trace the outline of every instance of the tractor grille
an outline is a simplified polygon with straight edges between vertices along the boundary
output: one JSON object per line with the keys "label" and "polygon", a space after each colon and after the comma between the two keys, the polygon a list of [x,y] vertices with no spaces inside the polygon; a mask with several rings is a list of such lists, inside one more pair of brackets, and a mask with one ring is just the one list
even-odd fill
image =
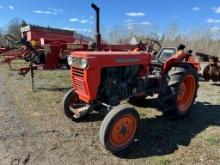
{"label": "tractor grille", "polygon": [[81,69],[76,68],[72,68],[72,73],[74,77],[78,77],[83,78],[84,77],[83,74],[83,70]]}
{"label": "tractor grille", "polygon": [[77,91],[85,95],[89,94],[88,93],[85,85],[84,78],[84,74],[82,69],[74,68],[72,68],[72,74],[75,87]]}

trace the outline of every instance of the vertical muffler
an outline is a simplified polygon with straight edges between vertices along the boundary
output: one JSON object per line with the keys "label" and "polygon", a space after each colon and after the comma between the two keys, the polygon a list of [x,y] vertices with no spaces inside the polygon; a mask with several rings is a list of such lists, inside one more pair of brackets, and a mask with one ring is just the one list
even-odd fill
{"label": "vertical muffler", "polygon": [[95,40],[97,46],[96,50],[99,51],[101,50],[101,41],[100,26],[100,9],[96,4],[92,3],[91,6],[95,11],[96,13],[96,31],[95,38],[96,42]]}

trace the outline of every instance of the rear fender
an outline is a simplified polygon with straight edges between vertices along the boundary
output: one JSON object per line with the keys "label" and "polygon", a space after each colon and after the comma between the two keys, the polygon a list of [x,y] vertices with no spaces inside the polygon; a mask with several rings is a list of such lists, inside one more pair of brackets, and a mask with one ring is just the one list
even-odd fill
{"label": "rear fender", "polygon": [[170,69],[173,65],[182,62],[178,59],[177,55],[173,55],[175,56],[172,56],[165,61],[163,65],[163,73],[165,73],[166,74]]}
{"label": "rear fender", "polygon": [[187,65],[185,66],[190,65],[198,72],[201,70],[200,63],[196,61],[195,60],[192,56],[189,57],[187,61],[182,61],[181,59],[183,58],[179,58],[178,54],[176,55],[175,55],[167,59],[163,66],[163,71],[165,74],[169,71],[171,67],[176,65],[177,64],[185,64]]}

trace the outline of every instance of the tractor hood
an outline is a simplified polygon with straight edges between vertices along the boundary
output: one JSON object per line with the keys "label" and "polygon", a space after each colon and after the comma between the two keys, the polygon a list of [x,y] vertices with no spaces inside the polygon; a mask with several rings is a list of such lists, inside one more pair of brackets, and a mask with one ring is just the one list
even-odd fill
{"label": "tractor hood", "polygon": [[151,54],[144,52],[133,52],[135,51],[127,52],[87,52],[89,51],[85,52],[82,51],[78,52],[73,52],[72,51],[71,56],[74,62],[75,61],[82,59],[83,59],[87,60],[88,64],[87,70],[88,69],[100,68],[107,67],[128,66],[133,65],[146,65],[150,64],[151,60]]}

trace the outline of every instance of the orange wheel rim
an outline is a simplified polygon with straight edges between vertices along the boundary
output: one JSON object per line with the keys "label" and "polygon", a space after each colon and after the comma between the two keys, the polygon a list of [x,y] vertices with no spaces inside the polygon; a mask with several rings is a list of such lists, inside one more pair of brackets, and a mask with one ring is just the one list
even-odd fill
{"label": "orange wheel rim", "polygon": [[131,141],[135,134],[137,127],[137,121],[135,117],[132,115],[128,114],[121,117],[116,121],[111,129],[110,136],[110,140],[111,144],[115,147],[121,147],[125,145]]}
{"label": "orange wheel rim", "polygon": [[189,75],[185,77],[180,85],[178,94],[177,99],[177,103],[179,110],[183,112],[187,111],[190,106],[191,105],[194,98],[195,93],[196,89],[196,81],[193,75]]}

